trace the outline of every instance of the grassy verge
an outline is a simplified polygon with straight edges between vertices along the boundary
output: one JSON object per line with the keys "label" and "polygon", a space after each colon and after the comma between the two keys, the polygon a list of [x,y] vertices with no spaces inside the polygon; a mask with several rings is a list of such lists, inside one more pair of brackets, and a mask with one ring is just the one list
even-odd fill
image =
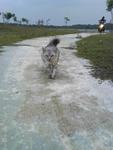
{"label": "grassy verge", "polygon": [[74,33],[77,31],[74,29],[67,29],[53,28],[39,27],[27,26],[11,25],[1,24],[0,27],[0,46],[4,45],[8,45],[12,43],[26,39],[45,36],[59,35],[62,34],[60,35]]}
{"label": "grassy verge", "polygon": [[103,80],[112,80],[113,82],[113,34],[106,34],[102,35],[96,35],[85,38],[80,41],[77,42],[77,55],[84,58],[89,59],[92,65],[92,75]]}

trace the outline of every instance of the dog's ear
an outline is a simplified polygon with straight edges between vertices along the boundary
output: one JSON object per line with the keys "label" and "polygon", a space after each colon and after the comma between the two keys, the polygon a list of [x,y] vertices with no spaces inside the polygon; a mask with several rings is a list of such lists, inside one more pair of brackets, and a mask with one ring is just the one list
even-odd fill
{"label": "dog's ear", "polygon": [[45,52],[45,48],[43,46],[42,48],[43,54]]}

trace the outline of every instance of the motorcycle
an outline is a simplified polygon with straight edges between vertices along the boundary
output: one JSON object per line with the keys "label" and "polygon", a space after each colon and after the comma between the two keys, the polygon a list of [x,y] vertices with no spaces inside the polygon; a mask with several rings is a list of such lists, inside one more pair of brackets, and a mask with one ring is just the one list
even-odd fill
{"label": "motorcycle", "polygon": [[98,32],[102,33],[103,32],[105,31],[105,26],[103,22],[100,22],[98,28]]}

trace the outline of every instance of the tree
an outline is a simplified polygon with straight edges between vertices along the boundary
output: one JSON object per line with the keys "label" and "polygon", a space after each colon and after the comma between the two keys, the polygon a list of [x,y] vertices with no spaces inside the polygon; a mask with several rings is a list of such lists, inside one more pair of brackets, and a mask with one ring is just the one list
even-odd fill
{"label": "tree", "polygon": [[26,20],[26,24],[28,25],[29,24],[29,20],[27,18]]}
{"label": "tree", "polygon": [[16,24],[17,22],[17,17],[15,16],[14,15],[13,20]]}
{"label": "tree", "polygon": [[38,23],[37,23],[39,27],[40,25],[40,19],[38,19]]}
{"label": "tree", "polygon": [[111,12],[111,21],[113,24],[113,10],[112,12],[113,8],[113,0],[107,0],[107,11]]}
{"label": "tree", "polygon": [[5,19],[9,22],[11,18],[14,18],[15,16],[15,14],[10,12],[5,12],[7,13],[2,13],[3,23]]}
{"label": "tree", "polygon": [[44,20],[42,20],[44,19],[40,20],[41,27],[42,26],[44,25]]}
{"label": "tree", "polygon": [[23,23],[27,21],[25,20],[27,19],[23,18],[21,20]]}
{"label": "tree", "polygon": [[4,14],[5,19],[9,22],[9,21],[12,17],[12,13],[8,12]]}
{"label": "tree", "polygon": [[49,17],[46,21],[46,25],[49,25],[50,19]]}
{"label": "tree", "polygon": [[38,19],[38,23],[37,21],[38,26],[43,26],[44,24],[44,20],[42,19]]}
{"label": "tree", "polygon": [[65,22],[66,26],[67,24],[70,20],[68,17],[64,17]]}
{"label": "tree", "polygon": [[0,14],[2,15],[3,23],[5,22],[5,13],[3,12]]}
{"label": "tree", "polygon": [[29,23],[28,19],[24,18],[23,17],[21,21],[24,23],[24,21],[27,25]]}

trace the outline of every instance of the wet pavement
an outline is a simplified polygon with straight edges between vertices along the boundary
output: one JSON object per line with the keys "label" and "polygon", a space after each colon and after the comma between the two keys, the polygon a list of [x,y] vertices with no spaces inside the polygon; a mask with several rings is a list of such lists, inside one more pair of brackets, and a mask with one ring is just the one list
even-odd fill
{"label": "wet pavement", "polygon": [[[109,81],[104,81],[102,82],[98,79],[93,78],[90,74],[90,69],[88,69],[89,63],[87,60],[81,59],[76,56],[76,52],[73,48],[75,45],[76,35],[67,35],[63,36],[58,36],[62,42],[58,46],[61,53],[56,78],[55,80],[49,79],[48,78],[47,72],[43,65],[40,55],[41,55],[41,47],[46,45],[54,37],[38,38],[17,43],[13,46],[3,47],[4,52],[0,53],[0,150],[70,150],[113,150],[113,84]],[[90,35],[90,34],[81,33],[83,37]]]}

